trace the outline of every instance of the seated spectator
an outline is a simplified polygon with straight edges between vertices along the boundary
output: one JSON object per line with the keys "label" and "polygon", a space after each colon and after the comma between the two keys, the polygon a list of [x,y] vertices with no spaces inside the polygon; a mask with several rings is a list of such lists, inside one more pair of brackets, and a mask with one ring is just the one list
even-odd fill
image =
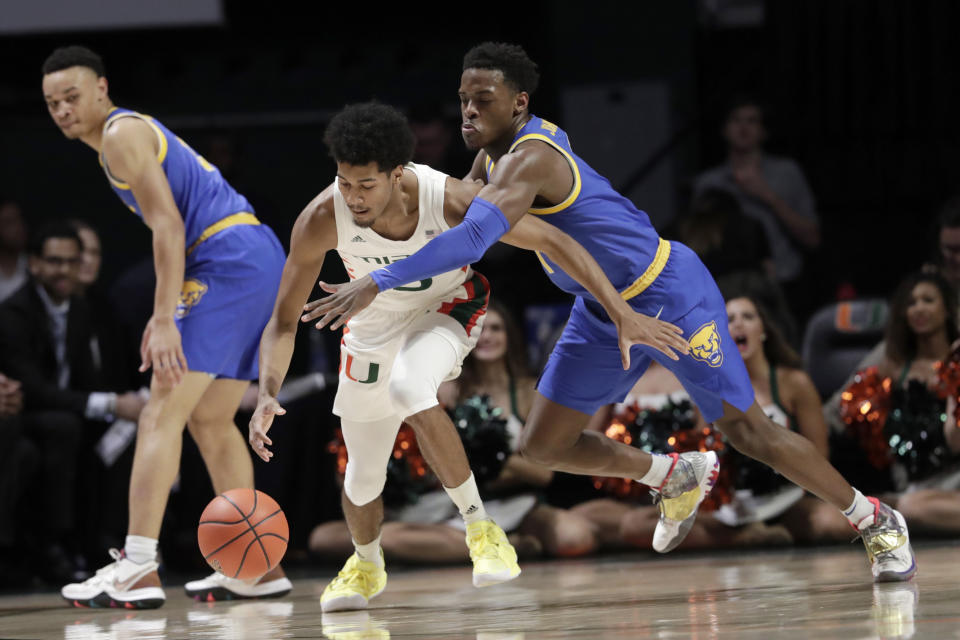
{"label": "seated spectator", "polygon": [[20,208],[15,202],[0,198],[0,302],[4,301],[25,283],[28,275],[28,262],[26,250],[27,237],[26,228]]}
{"label": "seated spectator", "polygon": [[[956,292],[950,283],[939,274],[920,272],[907,277],[900,285],[893,297],[886,336],[884,357],[876,368],[864,370],[843,395],[840,408],[851,430],[875,467],[891,469],[897,494],[890,499],[906,519],[912,531],[955,535],[960,532],[960,431],[957,420],[957,380],[951,380],[950,367],[940,364],[957,361],[958,317]],[[868,390],[863,380],[889,380]],[[866,401],[874,411],[862,411]]]}
{"label": "seated spectator", "polygon": [[760,222],[765,230],[772,254],[776,279],[784,288],[792,304],[800,304],[793,296],[802,293],[804,262],[803,251],[816,249],[820,243],[820,226],[813,195],[799,166],[792,159],[768,154],[762,149],[767,136],[764,110],[756,99],[738,96],[731,104],[725,115],[722,132],[727,145],[727,157],[724,163],[700,174],[695,180],[694,191],[695,196],[710,188],[719,188],[732,193],[739,201],[745,215]]}
{"label": "seated spectator", "polygon": [[[484,500],[485,510],[499,523],[522,555],[577,556],[592,552],[596,546],[592,527],[588,521],[569,512],[539,503],[534,492],[550,483],[552,471],[523,459],[517,452],[507,458],[498,476],[483,487],[485,494],[501,496]],[[478,396],[488,396],[492,407],[500,410],[507,423],[506,428],[511,447],[515,452],[524,419],[531,406],[534,393],[534,379],[529,376],[523,363],[525,351],[518,331],[507,309],[491,301],[475,350],[465,359],[460,379],[442,384],[439,395],[441,402],[450,409]],[[442,490],[435,496],[428,493],[407,509],[390,514],[382,530],[381,544],[386,556],[409,562],[469,562],[462,519]],[[354,547],[344,521],[320,524],[311,534],[310,547],[315,554],[340,557]],[[476,470],[476,461],[468,445],[466,452]]]}
{"label": "seated spectator", "polygon": [[82,296],[98,281],[102,258],[102,248],[99,234],[90,224],[82,220],[75,219],[68,222],[75,229],[81,241],[82,247],[81,262],[77,272],[77,287],[76,294]]}
{"label": "seated spectator", "polygon": [[769,244],[762,225],[754,219],[745,216],[738,201],[730,192],[716,188],[706,188],[697,195],[691,205],[690,213],[679,224],[679,240],[695,251],[716,280],[732,272],[749,271],[760,273],[772,278],[776,277]]}
{"label": "seated spectator", "polygon": [[[931,273],[939,272],[955,292],[954,298],[960,305],[960,194],[947,200],[941,207],[937,215],[936,242],[936,250],[932,261],[922,266],[922,271]],[[867,354],[859,362],[847,381],[841,388],[836,390],[824,406],[826,420],[832,431],[841,431],[844,427],[840,421],[840,397],[843,390],[853,382],[853,376],[858,372],[881,364],[885,359],[887,351],[885,341],[881,341]]]}
{"label": "seated spectator", "polygon": [[953,288],[955,292],[960,293],[960,195],[951,198],[943,204],[938,214],[937,223],[937,255],[934,262],[939,265],[941,273]]}
{"label": "seated spectator", "polygon": [[21,525],[24,497],[34,480],[38,453],[32,443],[24,437],[22,416],[23,396],[20,383],[0,373],[0,437],[4,446],[0,449],[0,587],[25,587],[29,582],[28,567],[19,544],[23,542],[26,532]]}
{"label": "seated spectator", "polygon": [[25,434],[38,445],[41,455],[41,503],[36,510],[44,520],[39,526],[41,544],[49,562],[41,563],[45,567],[61,567],[60,575],[47,576],[58,583],[78,579],[63,560],[65,543],[75,528],[75,494],[80,442],[88,421],[109,421],[117,417],[136,422],[145,401],[135,392],[117,394],[101,384],[102,377],[91,347],[94,337],[89,309],[82,298],[76,296],[77,270],[81,262],[81,242],[73,228],[64,223],[53,223],[41,229],[30,243],[30,279],[0,307],[0,368],[22,384]]}

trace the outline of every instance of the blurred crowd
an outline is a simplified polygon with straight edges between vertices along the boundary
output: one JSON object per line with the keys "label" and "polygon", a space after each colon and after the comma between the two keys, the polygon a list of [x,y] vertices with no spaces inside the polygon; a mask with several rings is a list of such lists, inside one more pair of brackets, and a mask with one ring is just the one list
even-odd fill
{"label": "blurred crowd", "polygon": [[[722,162],[692,178],[689,205],[662,234],[691,246],[710,269],[726,298],[732,345],[744,358],[758,401],[774,421],[805,436],[860,490],[880,495],[904,514],[915,536],[960,533],[960,430],[957,422],[960,267],[960,196],[943,204],[928,261],[890,287],[890,299],[864,299],[845,289],[826,305],[806,266],[822,237],[814,193],[797,161],[766,152],[765,107],[755,99],[741,96],[728,105],[721,131],[728,153]],[[154,283],[149,261],[132,267],[107,286],[100,284],[101,246],[97,230],[78,218],[33,224],[17,202],[0,198],[0,429],[5,445],[0,453],[0,588],[56,586],[81,579],[106,547],[122,547],[127,517],[127,489],[139,414],[148,396],[148,378],[138,372],[140,336],[151,311]],[[572,476],[542,468],[515,453],[541,362],[565,321],[564,304],[541,304],[530,292],[544,283],[533,262],[518,270],[514,250],[495,247],[476,268],[490,278],[494,297],[477,346],[465,362],[462,377],[443,386],[439,397],[459,429],[489,512],[505,529],[522,557],[575,557],[607,550],[649,549],[658,513],[641,485],[620,479]],[[675,376],[655,364],[622,402],[597,412],[590,427],[648,451],[716,450],[721,456],[722,477],[681,549],[848,542],[854,535],[843,516],[760,464],[738,455],[711,425],[705,424]],[[291,525],[290,561],[339,561],[353,546],[340,512],[338,485],[345,455],[331,407],[337,368],[337,336],[302,327],[297,339],[299,354],[279,400],[288,411],[271,432],[276,456],[269,466],[255,460],[257,486],[283,505]],[[381,539],[386,556],[405,562],[468,562],[460,517],[416,452],[410,429],[401,429],[385,495],[389,517]],[[202,568],[194,534],[198,515],[214,493],[187,432],[180,474],[164,521],[161,551],[164,565],[175,572]],[[460,175],[466,162],[454,131],[436,110],[422,108],[409,114],[418,142],[415,160]],[[257,396],[254,382],[236,419],[243,433]],[[224,166],[233,162],[228,143],[205,154]]]}

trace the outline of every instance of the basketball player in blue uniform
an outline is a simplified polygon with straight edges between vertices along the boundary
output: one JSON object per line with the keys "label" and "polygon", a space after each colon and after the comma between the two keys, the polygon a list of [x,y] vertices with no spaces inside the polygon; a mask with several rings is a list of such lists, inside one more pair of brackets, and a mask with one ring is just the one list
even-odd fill
{"label": "basketball player in blue uniform", "polygon": [[[152,368],[151,395],[139,421],[129,495],[130,518],[124,551],[111,550],[114,561],[84,583],[67,585],[62,590],[63,597],[74,606],[159,607],[166,599],[157,572],[157,542],[167,498],[179,469],[182,434],[185,423],[199,447],[217,493],[236,487],[253,487],[253,467],[244,439],[232,421],[242,396],[258,372],[258,341],[270,314],[284,262],[283,249],[272,231],[258,221],[249,202],[225,181],[219,171],[173,133],[151,117],[112,105],[100,56],[84,47],[68,47],[55,50],[43,64],[43,92],[51,117],[68,139],[79,139],[96,151],[108,182],[126,206],[144,221],[152,233],[156,283],[153,313],[141,340],[142,372]],[[281,570],[274,570],[254,585],[216,575],[187,584],[187,594],[201,599],[278,596],[287,593],[292,586]]]}
{"label": "basketball player in blue uniform", "polygon": [[[774,424],[757,405],[744,364],[728,333],[725,304],[708,271],[688,247],[660,239],[648,218],[573,152],[565,131],[529,112],[530,97],[539,79],[536,67],[520,46],[485,42],[465,55],[460,88],[463,139],[478,154],[469,178],[485,182],[459,227],[447,231],[412,256],[344,285],[326,287],[334,294],[309,307],[321,327],[340,315],[353,316],[379,292],[479,259],[487,248],[528,212],[559,227],[590,251],[632,310],[649,329],[649,338],[618,362],[617,329],[624,319],[609,316],[583,288],[544,256],[541,264],[556,285],[577,296],[570,319],[542,374],[521,443],[523,453],[541,464],[571,473],[632,478],[653,488],[661,513],[652,545],[664,553],[676,547],[688,532],[700,504],[715,482],[717,466],[712,454],[651,455],[584,429],[591,415],[603,405],[621,400],[654,358],[680,379],[706,420],[716,423],[735,448],[769,465],[794,482],[841,509],[864,540],[875,581],[908,581],[917,570],[904,518],[892,508],[853,489],[805,438]],[[658,319],[680,329],[690,349],[676,354],[661,337]]]}

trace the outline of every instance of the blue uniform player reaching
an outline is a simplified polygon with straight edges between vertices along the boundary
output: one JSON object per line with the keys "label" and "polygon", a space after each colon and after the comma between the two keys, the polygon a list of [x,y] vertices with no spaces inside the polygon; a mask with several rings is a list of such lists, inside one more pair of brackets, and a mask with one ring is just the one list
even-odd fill
{"label": "blue uniform player reaching", "polygon": [[660,239],[647,217],[573,153],[565,133],[555,125],[530,114],[529,101],[538,79],[536,66],[519,46],[485,42],[465,54],[460,89],[463,137],[468,147],[479,151],[469,178],[485,182],[461,225],[438,236],[416,254],[347,284],[324,286],[333,295],[308,305],[305,318],[334,328],[366,306],[379,292],[477,260],[492,243],[528,212],[554,224],[589,250],[626,303],[609,316],[592,297],[546,258],[542,266],[556,285],[577,296],[569,321],[542,374],[520,445],[523,454],[551,468],[574,473],[632,478],[653,488],[661,513],[653,541],[655,550],[666,552],[681,544],[716,477],[717,463],[712,454],[651,455],[584,429],[592,413],[603,404],[621,400],[654,358],[675,373],[707,419],[717,425],[736,449],[769,465],[789,479],[842,510],[864,540],[875,581],[907,581],[917,572],[904,517],[892,508],[853,489],[806,439],[771,422],[755,401],[745,366],[729,335],[724,302],[708,271],[688,247]]}
{"label": "blue uniform player reaching", "polygon": [[[73,605],[152,609],[166,601],[157,571],[157,541],[169,492],[179,469],[181,440],[185,423],[199,447],[217,493],[239,487],[253,487],[253,470],[245,441],[232,420],[250,380],[257,378],[259,336],[269,318],[284,262],[284,252],[273,231],[258,221],[249,202],[225,181],[219,171],[163,125],[148,116],[112,105],[99,55],[80,46],[54,50],[43,65],[43,91],[51,117],[68,139],[79,139],[97,151],[107,179],[119,198],[151,228],[157,281],[152,316],[145,329],[141,345],[141,372],[153,368],[150,399],[140,415],[129,495],[130,517],[124,551],[111,550],[114,561],[84,583],[66,585],[60,593]],[[278,568],[253,585],[216,575],[186,584],[187,595],[208,601],[223,598],[279,596],[291,590],[290,582]]]}

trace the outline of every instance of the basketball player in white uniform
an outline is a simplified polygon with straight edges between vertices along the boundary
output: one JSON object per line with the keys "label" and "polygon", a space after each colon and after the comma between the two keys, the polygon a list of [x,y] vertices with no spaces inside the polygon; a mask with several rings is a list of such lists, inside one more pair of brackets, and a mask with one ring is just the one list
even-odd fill
{"label": "basketball player in white uniform", "polygon": [[[378,537],[384,509],[380,497],[386,478],[386,468],[400,424],[405,420],[415,430],[421,451],[464,518],[476,587],[513,579],[520,574],[515,552],[501,529],[486,514],[456,429],[436,399],[440,382],[457,377],[462,362],[479,337],[490,289],[484,277],[466,267],[382,293],[371,306],[346,322],[342,341],[339,385],[333,412],[339,416],[349,457],[341,505],[357,550],[321,596],[322,611],[366,608],[368,600],[381,592],[387,583]],[[328,250],[336,249],[353,280],[384,264],[404,258],[462,219],[479,186],[454,179],[423,165],[410,164],[414,141],[404,116],[388,106],[372,103],[348,107],[332,119],[324,138],[337,164],[337,179],[306,207],[297,219],[274,311],[261,340],[259,403],[250,424],[250,445],[263,460],[270,460],[268,431],[275,416],[284,414],[276,398],[290,361],[298,322]],[[598,265],[581,246],[554,227],[528,216],[504,238],[513,245],[543,252],[610,306],[623,302]],[[328,292],[336,288],[320,283]]]}

